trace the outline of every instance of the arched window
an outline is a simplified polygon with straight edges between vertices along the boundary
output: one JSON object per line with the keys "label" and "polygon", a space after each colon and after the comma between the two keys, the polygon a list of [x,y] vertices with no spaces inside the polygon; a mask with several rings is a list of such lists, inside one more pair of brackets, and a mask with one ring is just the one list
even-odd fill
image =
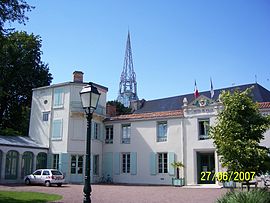
{"label": "arched window", "polygon": [[11,150],[10,152],[9,150],[6,156],[6,160],[5,175],[5,179],[17,179],[18,164],[19,154],[17,151]]}
{"label": "arched window", "polygon": [[21,178],[23,178],[27,175],[31,174],[33,171],[33,153],[28,151],[26,152],[24,152],[22,158],[21,173]]}
{"label": "arched window", "polygon": [[43,152],[39,152],[41,153],[38,153],[37,158],[37,163],[36,161],[37,165],[36,163],[36,169],[46,169],[47,167],[47,154]]}
{"label": "arched window", "polygon": [[[1,174],[2,164],[2,151],[0,149],[0,174]],[[1,178],[1,177],[0,175],[0,180]]]}

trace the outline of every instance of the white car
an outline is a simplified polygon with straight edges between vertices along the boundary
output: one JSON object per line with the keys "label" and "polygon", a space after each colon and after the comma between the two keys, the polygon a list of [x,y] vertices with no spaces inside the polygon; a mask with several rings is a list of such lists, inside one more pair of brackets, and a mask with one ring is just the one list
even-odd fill
{"label": "white car", "polygon": [[41,169],[37,170],[33,173],[29,175],[27,175],[24,179],[26,185],[35,184],[44,184],[48,187],[52,185],[50,184],[55,184],[60,187],[65,181],[65,177],[64,177],[63,173],[58,170],[54,169]]}

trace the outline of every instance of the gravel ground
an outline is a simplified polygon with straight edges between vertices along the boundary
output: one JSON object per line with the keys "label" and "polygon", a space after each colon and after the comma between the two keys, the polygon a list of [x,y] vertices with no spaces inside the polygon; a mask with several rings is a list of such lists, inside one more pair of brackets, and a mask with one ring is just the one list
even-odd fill
{"label": "gravel ground", "polygon": [[[170,203],[174,202],[181,203],[214,203],[217,198],[226,193],[226,189],[187,188],[174,187],[170,186],[140,186],[118,185],[92,185],[92,203],[159,203]],[[83,202],[83,185],[74,185],[68,184],[61,187],[53,186],[49,187],[41,186],[10,185],[0,185],[0,190],[17,191],[28,191],[50,193],[58,194],[63,196],[63,199],[57,202],[72,203]]]}

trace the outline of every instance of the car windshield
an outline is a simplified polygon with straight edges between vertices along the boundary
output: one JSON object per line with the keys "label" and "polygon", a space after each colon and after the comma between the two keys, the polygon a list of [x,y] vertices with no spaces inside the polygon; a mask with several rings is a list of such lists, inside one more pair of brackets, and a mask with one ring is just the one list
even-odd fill
{"label": "car windshield", "polygon": [[53,170],[51,171],[53,175],[61,175],[63,174],[59,171],[57,170]]}

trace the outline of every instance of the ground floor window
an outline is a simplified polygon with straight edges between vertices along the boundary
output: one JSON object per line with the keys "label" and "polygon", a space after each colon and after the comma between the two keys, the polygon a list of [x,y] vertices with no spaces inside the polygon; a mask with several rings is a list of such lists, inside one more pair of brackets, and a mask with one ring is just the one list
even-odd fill
{"label": "ground floor window", "polygon": [[[0,173],[1,175],[2,163],[2,151],[0,149]],[[0,174],[0,178],[1,180],[1,176]]]}
{"label": "ground floor window", "polygon": [[122,173],[130,173],[130,153],[123,153],[122,156]]}
{"label": "ground floor window", "polygon": [[167,153],[158,153],[158,172],[161,173],[168,173],[168,158]]}
{"label": "ground floor window", "polygon": [[8,179],[17,179],[18,162],[19,158],[19,153],[16,151],[12,150],[8,152],[6,156],[6,160],[5,173],[5,178]]}
{"label": "ground floor window", "polygon": [[94,155],[93,158],[93,174],[95,175],[99,175],[99,155]]}
{"label": "ground floor window", "polygon": [[28,151],[29,152],[24,152],[22,157],[21,170],[21,178],[23,178],[27,175],[31,174],[33,171],[33,153]]}
{"label": "ground floor window", "polygon": [[70,168],[71,170],[71,174],[82,174],[83,172],[83,155],[71,155],[71,164]]}
{"label": "ground floor window", "polygon": [[39,154],[38,152],[36,164],[36,169],[43,169],[47,168],[47,154],[44,152],[40,152]]}
{"label": "ground floor window", "polygon": [[53,154],[53,169],[59,169],[59,154]]}

